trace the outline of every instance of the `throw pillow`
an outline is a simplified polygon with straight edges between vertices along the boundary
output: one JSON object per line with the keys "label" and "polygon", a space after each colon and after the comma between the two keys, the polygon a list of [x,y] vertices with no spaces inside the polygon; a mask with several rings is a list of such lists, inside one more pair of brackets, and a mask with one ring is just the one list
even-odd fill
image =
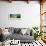
{"label": "throw pillow", "polygon": [[24,27],[22,30],[21,28],[21,33],[24,35],[27,31],[26,27],[25,29]]}
{"label": "throw pillow", "polygon": [[14,28],[14,33],[18,33],[22,30],[20,28]]}

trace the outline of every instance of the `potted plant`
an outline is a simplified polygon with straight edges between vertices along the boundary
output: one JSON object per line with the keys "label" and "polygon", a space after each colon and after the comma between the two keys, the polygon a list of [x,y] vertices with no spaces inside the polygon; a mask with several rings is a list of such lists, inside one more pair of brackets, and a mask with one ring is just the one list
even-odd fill
{"label": "potted plant", "polygon": [[42,34],[43,33],[38,31],[39,28],[37,27],[32,27],[35,32],[34,35],[34,39],[35,41],[38,37],[41,38]]}
{"label": "potted plant", "polygon": [[[33,31],[34,31],[34,40],[36,40],[37,37],[38,37],[38,32],[37,31],[38,30],[38,27],[32,27]],[[37,32],[37,33],[36,32]]]}

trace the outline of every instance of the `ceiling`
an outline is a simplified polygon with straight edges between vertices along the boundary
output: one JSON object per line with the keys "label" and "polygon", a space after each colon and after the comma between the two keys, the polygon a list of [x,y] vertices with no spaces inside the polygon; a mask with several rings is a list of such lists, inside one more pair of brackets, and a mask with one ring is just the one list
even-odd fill
{"label": "ceiling", "polygon": [[[0,0],[0,1],[9,1],[9,2],[12,2],[12,1],[27,1],[27,4],[29,1],[39,1],[40,3],[45,0]],[[45,1],[46,1],[46,0]]]}
{"label": "ceiling", "polygon": [[[38,0],[11,0],[14,1],[40,1]],[[8,0],[0,0],[1,1],[10,1]]]}

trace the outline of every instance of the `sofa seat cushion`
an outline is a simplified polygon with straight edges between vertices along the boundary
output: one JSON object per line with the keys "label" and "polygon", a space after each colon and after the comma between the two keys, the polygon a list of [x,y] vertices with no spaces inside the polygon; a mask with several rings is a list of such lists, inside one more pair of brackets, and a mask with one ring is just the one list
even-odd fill
{"label": "sofa seat cushion", "polygon": [[9,37],[11,40],[15,39],[16,40],[20,40],[22,43],[22,40],[25,40],[26,43],[26,40],[30,42],[35,39],[33,38],[35,37],[27,35],[23,35],[15,33],[14,35],[10,35]]}

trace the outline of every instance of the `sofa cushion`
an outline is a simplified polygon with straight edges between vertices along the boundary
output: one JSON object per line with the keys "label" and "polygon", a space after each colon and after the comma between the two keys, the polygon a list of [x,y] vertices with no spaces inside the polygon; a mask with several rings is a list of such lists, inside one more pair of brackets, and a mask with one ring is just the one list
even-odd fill
{"label": "sofa cushion", "polygon": [[22,30],[21,28],[21,32],[23,35],[27,32],[27,28],[23,28]]}
{"label": "sofa cushion", "polygon": [[15,34],[9,36],[10,39],[13,40],[11,39],[20,40],[20,42],[28,42],[26,43],[31,42],[33,42],[31,41],[35,39],[33,38],[35,37],[27,35],[23,35],[15,33]]}
{"label": "sofa cushion", "polygon": [[12,33],[13,35],[14,33],[14,27],[9,27],[8,32]]}
{"label": "sofa cushion", "polygon": [[0,27],[0,36],[2,33],[2,29]]}
{"label": "sofa cushion", "polygon": [[21,29],[19,28],[14,28],[14,33],[20,33]]}

